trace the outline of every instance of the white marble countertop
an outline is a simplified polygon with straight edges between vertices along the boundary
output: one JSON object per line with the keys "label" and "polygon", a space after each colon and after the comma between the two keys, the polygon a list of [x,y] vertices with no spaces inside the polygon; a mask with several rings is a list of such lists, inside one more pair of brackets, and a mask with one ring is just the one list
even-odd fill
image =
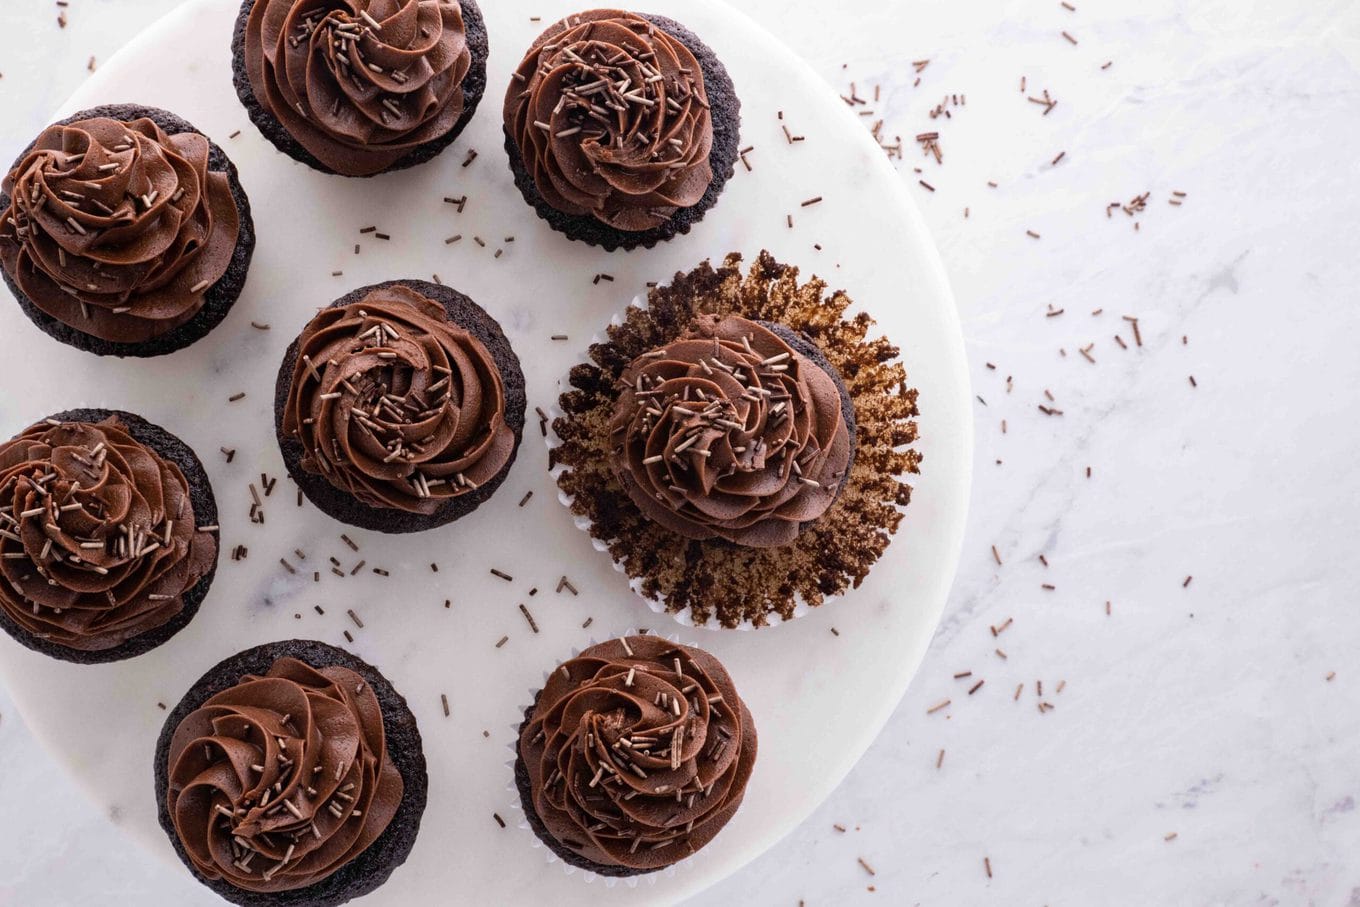
{"label": "white marble countertop", "polygon": [[[825,806],[776,848],[696,902],[769,904],[980,903],[1338,904],[1360,902],[1360,670],[1357,666],[1360,511],[1360,370],[1355,233],[1360,224],[1360,6],[1341,0],[1240,4],[1222,0],[1151,0],[1137,5],[1055,0],[850,0],[839,17],[811,0],[741,0],[739,4],[810,60],[841,94],[854,82],[889,141],[900,133],[910,146],[898,166],[931,224],[957,295],[978,394],[975,494],[964,558],[945,617],[922,669],[883,735]],[[29,735],[0,687],[0,904],[216,903],[202,888],[122,840],[114,816],[99,816]],[[12,3],[0,41],[0,157],[10,159],[86,74],[87,59],[106,57],[176,0],[71,0],[62,29],[53,2]],[[937,130],[944,163],[922,157],[913,136]],[[1105,207],[1147,193],[1146,209],[1132,217]],[[953,93],[967,100],[935,120],[929,111]],[[1048,115],[1025,94],[1058,100]]]}

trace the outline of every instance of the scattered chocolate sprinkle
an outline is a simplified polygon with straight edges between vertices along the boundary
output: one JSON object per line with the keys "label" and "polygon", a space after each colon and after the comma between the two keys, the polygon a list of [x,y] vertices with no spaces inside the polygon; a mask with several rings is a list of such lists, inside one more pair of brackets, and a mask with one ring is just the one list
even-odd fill
{"label": "scattered chocolate sprinkle", "polygon": [[801,203],[801,207],[808,207],[819,203],[824,200],[822,196],[818,196],[804,201]]}
{"label": "scattered chocolate sprinkle", "polygon": [[972,695],[985,684],[985,679],[980,679],[977,683],[972,686],[968,691],[968,695]]}
{"label": "scattered chocolate sprinkle", "polygon": [[465,168],[475,161],[479,153],[473,149],[469,149],[467,156],[461,166]]}
{"label": "scattered chocolate sprinkle", "polygon": [[358,628],[362,629],[364,625],[362,621],[353,609],[347,609],[348,615]]}
{"label": "scattered chocolate sprinkle", "polygon": [[347,642],[353,643],[354,639],[350,632],[344,629],[343,634]]}
{"label": "scattered chocolate sprinkle", "polygon": [[1032,230],[1025,230],[1027,236],[1029,236],[1037,240],[1040,238],[1040,234]]}
{"label": "scattered chocolate sprinkle", "polygon": [[877,874],[869,863],[864,858],[860,857],[857,858],[858,862],[871,877]]}
{"label": "scattered chocolate sprinkle", "polygon": [[288,562],[285,558],[280,558],[279,561],[282,566],[291,574],[296,574],[297,572],[293,565]]}
{"label": "scattered chocolate sprinkle", "polygon": [[932,192],[936,191],[934,186],[923,180],[918,180],[919,184],[928,190]]}
{"label": "scattered chocolate sprinkle", "polygon": [[531,489],[522,497],[518,505],[521,508],[525,506],[532,497],[534,493]]}
{"label": "scattered chocolate sprinkle", "polygon": [[584,629],[589,627],[593,622],[593,617],[588,617],[584,623],[583,621],[582,628]]}
{"label": "scattered chocolate sprinkle", "polygon": [[569,339],[568,335],[562,334],[551,335],[550,339],[553,341],[565,341]]}
{"label": "scattered chocolate sprinkle", "polygon": [[1188,587],[1192,580],[1192,576],[1187,576],[1182,584],[1183,588]]}
{"label": "scattered chocolate sprinkle", "polygon": [[1071,34],[1064,30],[1061,34],[1067,41],[1073,45],[1076,45],[1078,42]]}
{"label": "scattered chocolate sprinkle", "polygon": [[228,397],[228,402],[236,402],[242,399],[246,396],[245,392],[238,392]]}
{"label": "scattered chocolate sprinkle", "polygon": [[493,812],[493,817],[494,819],[502,829],[507,828],[506,823],[503,818],[499,816],[499,814]]}
{"label": "scattered chocolate sprinkle", "polygon": [[834,823],[832,828],[841,833],[844,833],[848,830],[845,826],[839,823]]}
{"label": "scattered chocolate sprinkle", "polygon": [[992,869],[989,857],[984,857],[984,865],[986,874],[989,879],[993,877]]}
{"label": "scattered chocolate sprinkle", "polygon": [[1178,837],[1178,832],[1171,832],[1164,835],[1164,841],[1170,842]]}
{"label": "scattered chocolate sprinkle", "polygon": [[447,694],[441,693],[441,701],[444,717],[450,717],[450,709]]}
{"label": "scattered chocolate sprinkle", "polygon": [[324,609],[319,605],[314,605],[314,609],[318,615],[324,615],[325,613]]}
{"label": "scattered chocolate sprinkle", "polygon": [[221,447],[220,450],[223,454],[227,463],[231,463],[234,458],[236,451],[234,448]]}
{"label": "scattered chocolate sprinkle", "polygon": [[509,639],[508,635],[503,637],[495,644],[495,648],[500,649]]}
{"label": "scattered chocolate sprinkle", "polygon": [[998,550],[994,544],[991,548],[992,554],[998,566],[1002,564],[1002,560],[999,554]]}
{"label": "scattered chocolate sprinkle", "polygon": [[946,699],[927,709],[926,713],[931,714],[949,706],[951,703],[951,699]]}
{"label": "scattered chocolate sprinkle", "polygon": [[518,607],[528,623],[532,631],[536,634],[540,632],[537,624],[533,617],[524,603],[519,603]]}
{"label": "scattered chocolate sprinkle", "polygon": [[346,534],[341,534],[340,539],[355,552],[359,551],[359,546]]}
{"label": "scattered chocolate sprinkle", "polygon": [[489,572],[493,575],[506,581],[509,582],[513,581],[513,577],[495,568],[491,568]]}

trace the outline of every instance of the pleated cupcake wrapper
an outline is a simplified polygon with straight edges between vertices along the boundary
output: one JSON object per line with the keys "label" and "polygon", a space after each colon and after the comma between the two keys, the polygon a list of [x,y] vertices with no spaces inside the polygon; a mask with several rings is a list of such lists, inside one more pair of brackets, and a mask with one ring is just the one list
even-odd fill
{"label": "pleated cupcake wrapper", "polygon": [[[557,499],[569,511],[576,527],[587,534],[593,547],[610,558],[615,571],[626,576],[630,589],[656,614],[666,616],[687,627],[699,630],[714,631],[768,629],[804,616],[813,610],[801,595],[794,594],[795,609],[788,619],[779,619],[777,614],[768,615],[777,621],[766,627],[758,628],[748,618],[734,627],[724,627],[715,622],[700,624],[693,621],[690,607],[677,612],[667,611],[665,601],[649,597],[642,591],[643,579],[628,576],[623,565],[610,554],[607,543],[592,534],[593,522],[573,511],[574,497],[557,486]],[[545,442],[550,451],[560,446],[562,442],[556,435],[552,423],[564,414],[555,400],[546,410],[549,430]],[[649,308],[649,300],[644,296],[635,296],[630,305],[645,310]],[[555,484],[559,477],[568,467],[558,463],[549,470]],[[596,332],[591,338],[590,345],[609,342],[608,336]],[[614,313],[609,324],[616,326],[624,324],[622,313]],[[843,595],[827,596],[822,606],[838,600]],[[579,361],[590,362],[588,348]]]}
{"label": "pleated cupcake wrapper", "polygon": [[[579,876],[588,884],[602,882],[605,888],[612,888],[621,883],[633,889],[643,882],[653,886],[659,878],[669,878],[682,871],[693,872],[693,859],[687,858],[664,868],[644,874],[624,877],[605,876],[570,865],[564,861],[537,836],[524,814],[519,789],[514,777],[518,754],[519,735],[525,715],[553,671],[544,671],[541,687],[527,691],[530,698],[519,706],[516,720],[510,725],[514,740],[507,746],[512,755],[505,764],[510,777],[505,788],[508,795],[515,828],[523,835],[527,836],[533,848],[542,852],[547,864],[558,864],[566,876]],[[572,646],[570,658],[576,658],[584,649],[618,637],[597,638],[593,636],[585,646]],[[639,629],[631,629],[621,636],[649,635],[662,636],[657,633],[644,633]],[[683,644],[676,633],[662,637],[678,645]]]}

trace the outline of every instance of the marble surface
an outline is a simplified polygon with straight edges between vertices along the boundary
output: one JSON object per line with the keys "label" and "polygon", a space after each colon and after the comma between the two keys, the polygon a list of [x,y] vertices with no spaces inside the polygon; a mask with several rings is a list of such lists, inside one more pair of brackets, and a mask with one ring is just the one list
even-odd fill
{"label": "marble surface", "polygon": [[[848,3],[834,20],[823,3],[745,0],[740,4],[806,57],[842,93],[853,79],[890,136],[939,131],[943,165],[910,148],[898,166],[930,222],[953,283],[969,346],[978,436],[973,503],[964,558],[944,620],[922,669],[883,735],[834,795],[787,840],[695,903],[988,903],[1343,904],[1359,899],[1360,686],[1355,674],[1360,475],[1353,466],[1360,364],[1352,349],[1360,322],[1351,287],[1359,276],[1349,237],[1360,212],[1360,172],[1351,143],[1360,114],[1360,8],[1346,2],[1236,4],[1220,0],[1152,0],[1139,6],[997,0]],[[8,820],[0,860],[0,904],[210,903],[199,888],[125,842],[111,817],[97,814],[29,736],[0,690],[0,800]],[[71,0],[68,28],[58,29],[55,6],[35,0],[11,11],[0,45],[2,145],[17,149],[84,76],[89,54],[107,55],[174,1]],[[1019,78],[1060,102],[1047,116],[1019,92]],[[1104,206],[1148,192],[1147,208],[1133,218]],[[967,96],[948,119],[927,116],[947,93]]]}

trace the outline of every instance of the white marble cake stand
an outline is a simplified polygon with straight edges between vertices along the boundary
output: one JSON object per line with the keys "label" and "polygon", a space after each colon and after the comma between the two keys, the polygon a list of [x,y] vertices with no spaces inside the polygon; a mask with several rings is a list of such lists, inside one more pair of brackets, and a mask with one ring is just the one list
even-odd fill
{"label": "white marble cake stand", "polygon": [[[810,814],[861,756],[898,701],[926,649],[953,577],[964,525],[973,445],[963,347],[952,298],[931,240],[900,182],[850,111],[809,68],[746,17],[713,0],[661,0],[645,7],[687,23],[725,60],[743,102],[743,144],[756,148],[695,232],[650,251],[612,255],[566,240],[540,222],[513,186],[501,146],[500,97],[519,54],[547,23],[576,9],[558,0],[483,3],[492,43],[487,96],[465,135],[432,164],[368,181],[319,175],[277,152],[250,124],[230,85],[229,46],[237,0],[189,1],[108,61],[53,118],[102,103],[135,101],[176,111],[215,139],[235,161],[253,204],[259,241],[245,293],[223,325],[193,347],[155,360],[98,359],[49,340],[6,297],[0,305],[0,334],[18,354],[0,391],[0,436],[54,411],[86,405],[129,409],[171,429],[196,448],[208,468],[221,508],[223,556],[215,586],[196,619],[170,642],[136,660],[83,667],[42,658],[0,635],[0,673],[31,727],[92,797],[135,838],[167,859],[167,872],[183,872],[156,822],[150,759],[165,712],[206,668],[243,647],[302,636],[344,645],[379,666],[409,701],[421,724],[430,774],[430,804],[410,859],[372,899],[391,903],[671,904],[744,866]],[[500,320],[525,365],[531,405],[549,406],[584,344],[649,282],[739,249],[749,258],[764,248],[848,291],[902,348],[920,398],[924,469],[902,530],[863,588],[791,624],[755,633],[687,629],[651,613],[559,505],[532,415],[518,462],[501,492],[472,517],[438,531],[399,538],[352,530],[297,504],[286,477],[268,500],[266,526],[249,524],[247,482],[284,474],[271,429],[274,375],[284,348],[313,311],[351,288],[393,277],[439,277],[471,295]],[[632,885],[566,876],[520,823],[507,765],[513,725],[547,669],[582,645],[643,625],[705,647],[726,662],[758,722],[762,752],[742,810],[712,845],[678,869]],[[366,570],[341,580],[328,571],[331,556]],[[533,635],[516,605],[526,602],[542,631]],[[386,242],[357,232],[371,223],[392,237]],[[225,556],[238,543],[250,546],[243,563]],[[565,573],[581,594],[553,591]],[[5,162],[31,137],[10,137]],[[443,197],[469,197],[461,216]],[[345,530],[363,549],[355,554],[339,540]],[[292,576],[278,562],[284,555],[304,572]],[[439,694],[447,692],[453,715],[444,718]],[[230,465],[218,451],[224,445],[238,450]],[[365,622],[361,630],[345,616],[352,607]],[[789,145],[782,125],[807,140]]]}

